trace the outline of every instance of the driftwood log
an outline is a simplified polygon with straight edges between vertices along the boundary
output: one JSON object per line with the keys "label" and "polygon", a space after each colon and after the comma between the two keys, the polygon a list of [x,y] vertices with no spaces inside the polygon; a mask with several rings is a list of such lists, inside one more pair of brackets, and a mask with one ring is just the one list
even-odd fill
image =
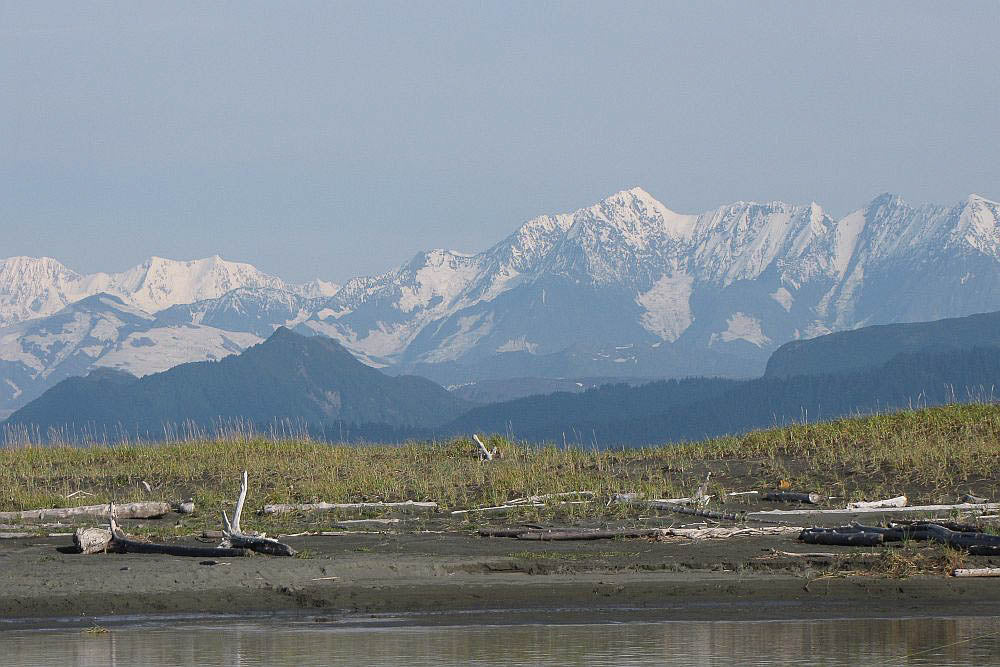
{"label": "driftwood log", "polygon": [[970,545],[967,550],[971,555],[994,556],[1000,556],[1000,546],[986,545]]}
{"label": "driftwood log", "polygon": [[539,495],[517,498],[504,502],[505,506],[526,504],[543,503],[549,500],[553,500],[569,498],[592,499],[596,497],[596,493],[589,491],[570,491]]}
{"label": "driftwood log", "polygon": [[[549,504],[542,502],[529,503],[523,502],[516,504],[505,504],[505,505],[455,510],[450,513],[453,515],[459,515],[479,513],[496,514],[503,514],[523,508],[528,507],[534,507],[538,508],[545,507]],[[558,501],[555,505],[570,505],[587,504],[592,501],[586,500],[581,500],[579,501]]]}
{"label": "driftwood log", "polygon": [[893,508],[906,507],[908,500],[904,494],[893,498],[873,501],[861,501],[848,503],[847,509],[864,509]]}
{"label": "driftwood log", "polygon": [[721,527],[693,528],[668,528],[658,529],[661,536],[670,536],[683,537],[691,539],[726,539],[736,537],[771,536],[802,532],[802,526],[767,526],[765,527],[745,527],[741,528]]}
{"label": "driftwood log", "polygon": [[824,544],[861,545],[867,540],[874,540],[873,544],[887,542],[908,540],[921,541],[934,541],[956,548],[969,550],[973,555],[1000,555],[1000,537],[979,532],[956,531],[932,522],[916,522],[909,524],[888,526],[868,526],[855,523],[848,526],[832,528],[813,528],[805,530],[801,533],[799,539],[808,543]]}
{"label": "driftwood log", "polygon": [[749,512],[747,517],[754,517],[763,516],[768,517],[789,516],[824,515],[890,514],[905,514],[935,512],[966,511],[991,511],[1000,510],[1000,503],[964,503],[952,505],[934,505],[912,506],[893,508],[819,509],[806,508],[787,510],[773,510]]}
{"label": "driftwood log", "polygon": [[431,502],[404,501],[406,502],[370,502],[348,503],[328,503],[324,502],[301,504],[273,504],[265,505],[262,510],[262,514],[276,514],[292,512],[328,511],[349,510],[366,510],[389,509],[404,511],[413,511],[436,512],[439,507],[437,502]]}
{"label": "driftwood log", "polygon": [[799,534],[799,540],[806,543],[811,544],[847,546],[876,546],[882,544],[884,536],[878,533],[822,531],[804,530]]}
{"label": "driftwood log", "polygon": [[491,461],[500,456],[499,449],[495,447],[491,450],[484,444],[477,434],[473,434],[473,438],[479,449],[479,457],[481,461]]}
{"label": "driftwood log", "polygon": [[599,530],[529,530],[515,536],[519,540],[540,540],[544,541],[575,540],[618,539],[650,537],[658,534],[657,529],[621,529]]}
{"label": "driftwood log", "polygon": [[963,523],[947,520],[937,520],[933,521],[919,520],[901,520],[892,522],[888,525],[891,527],[902,527],[909,526],[918,527],[932,523],[949,529],[958,532],[967,532],[976,533],[983,532],[981,527],[975,524]]}
{"label": "driftwood log", "polygon": [[761,498],[766,501],[779,502],[797,502],[811,504],[817,504],[822,501],[822,496],[816,493],[805,493],[782,491],[765,493]]}
{"label": "driftwood log", "polygon": [[959,577],[1000,577],[1000,568],[959,568],[952,571],[952,576]]}
{"label": "driftwood log", "polygon": [[584,540],[637,538],[671,536],[693,539],[720,539],[743,536],[778,535],[802,531],[801,527],[730,528],[720,527],[698,529],[688,528],[667,528],[639,529],[631,528],[609,529],[572,529],[568,528],[534,529],[523,527],[510,527],[508,528],[486,529],[479,531],[479,536],[516,538],[522,540]]}
{"label": "driftwood log", "polygon": [[156,544],[132,539],[125,535],[118,525],[116,519],[115,505],[109,504],[109,531],[112,537],[106,550],[121,553],[132,553],[161,554],[190,557],[242,557],[251,555],[250,550],[237,548],[199,547],[183,545]]}
{"label": "driftwood log", "polygon": [[639,498],[638,494],[630,493],[624,493],[614,495],[611,502],[656,509],[669,509],[667,505],[677,506],[686,505],[703,505],[712,499],[712,495],[706,495],[699,498],[695,496],[691,497],[648,499]]}
{"label": "driftwood log", "polygon": [[[765,523],[783,525],[787,525],[787,522],[780,520],[753,517],[747,513],[740,513],[722,512],[689,507],[671,502],[659,501],[642,501],[642,505],[675,513],[712,519],[742,522],[751,521],[758,523]],[[631,505],[637,501],[629,501]]]}
{"label": "driftwood log", "polygon": [[242,477],[242,482],[232,521],[231,522],[224,509],[222,515],[224,527],[223,531],[224,537],[221,548],[238,548],[249,549],[256,552],[279,556],[294,556],[297,552],[291,546],[261,534],[250,534],[242,532],[240,524],[248,487],[248,473],[244,469]]}
{"label": "driftwood log", "polygon": [[[63,519],[77,517],[86,517],[109,518],[109,504],[82,506],[66,508],[58,508],[0,512],[0,521],[12,520],[29,521],[40,521],[50,519]],[[165,502],[155,501],[148,501],[116,505],[115,510],[119,519],[141,519],[158,518],[172,511],[171,505]]]}

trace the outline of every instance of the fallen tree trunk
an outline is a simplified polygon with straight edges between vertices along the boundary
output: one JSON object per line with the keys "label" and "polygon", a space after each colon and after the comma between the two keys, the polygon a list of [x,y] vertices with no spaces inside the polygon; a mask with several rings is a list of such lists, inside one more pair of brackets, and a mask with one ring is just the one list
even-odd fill
{"label": "fallen tree trunk", "polygon": [[528,532],[528,528],[519,527],[519,528],[482,529],[478,532],[479,536],[483,537],[516,538],[523,533]]}
{"label": "fallen tree trunk", "polygon": [[117,536],[112,541],[109,549],[119,553],[161,554],[188,557],[245,557],[250,556],[252,552],[248,549],[242,548],[202,547],[148,543]]}
{"label": "fallen tree trunk", "polygon": [[264,505],[262,514],[275,514],[300,511],[300,512],[350,510],[391,509],[414,511],[422,511],[437,512],[439,505],[435,502],[404,501],[406,502],[370,502],[348,503],[328,503],[324,502],[301,504],[278,504]]}
{"label": "fallen tree trunk", "polygon": [[[0,521],[12,520],[29,521],[37,521],[49,519],[64,519],[74,517],[88,516],[108,519],[108,504],[73,507],[0,512]],[[115,509],[120,519],[141,519],[158,518],[172,511],[171,505],[165,502],[155,501],[147,501],[116,505]]]}
{"label": "fallen tree trunk", "polygon": [[803,530],[799,536],[799,540],[811,544],[846,546],[876,546],[882,544],[884,539],[882,534],[876,533],[856,532],[840,533],[832,531],[819,531]]}
{"label": "fallen tree trunk", "polygon": [[890,527],[919,527],[933,523],[957,532],[961,532],[978,533],[983,532],[981,527],[977,525],[946,520],[933,521],[917,520],[902,520],[889,523]]}
{"label": "fallen tree trunk", "polygon": [[237,548],[199,547],[183,545],[174,545],[150,543],[132,539],[126,536],[116,523],[114,504],[109,504],[109,532],[113,536],[106,550],[121,553],[131,553],[162,554],[189,557],[245,557],[251,554],[250,550]]}
{"label": "fallen tree trunk", "polygon": [[970,555],[993,556],[1000,556],[1000,547],[992,545],[972,545],[967,548]]}
{"label": "fallen tree trunk", "polygon": [[[916,523],[886,527],[856,524],[833,528],[813,528],[806,530],[800,535],[800,539],[809,543],[832,544],[848,543],[849,540],[863,541],[865,536],[878,536],[879,541],[901,541],[905,540],[924,541],[935,541],[955,548],[968,549],[972,553],[980,555],[993,555],[1000,554],[1000,537],[979,532],[966,532],[954,531],[933,522]],[[837,542],[827,542],[821,540],[841,540]]]}

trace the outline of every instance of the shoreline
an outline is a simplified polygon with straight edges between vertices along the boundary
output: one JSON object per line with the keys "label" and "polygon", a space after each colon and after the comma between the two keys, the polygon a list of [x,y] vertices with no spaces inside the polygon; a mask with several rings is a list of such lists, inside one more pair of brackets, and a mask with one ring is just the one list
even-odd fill
{"label": "shoreline", "polygon": [[940,574],[902,577],[862,575],[799,559],[785,561],[767,555],[772,548],[809,551],[792,540],[763,537],[686,541],[611,540],[596,542],[527,543],[499,538],[482,538],[463,533],[352,533],[329,537],[301,537],[288,540],[307,558],[255,557],[208,560],[154,555],[120,554],[77,555],[56,551],[69,543],[66,537],[7,540],[0,547],[5,584],[0,594],[0,631],[44,627],[88,627],[97,621],[110,624],[175,615],[228,615],[272,618],[307,617],[342,627],[367,626],[649,621],[707,621],[996,616],[1000,607],[1000,579],[958,579]]}

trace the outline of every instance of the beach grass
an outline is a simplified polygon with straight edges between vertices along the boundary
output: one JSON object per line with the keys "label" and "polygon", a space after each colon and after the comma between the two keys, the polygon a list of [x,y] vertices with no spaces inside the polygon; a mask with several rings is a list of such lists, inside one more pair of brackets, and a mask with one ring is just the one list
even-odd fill
{"label": "beach grass", "polygon": [[[155,499],[173,501],[192,497],[201,510],[213,515],[236,499],[241,470],[249,470],[249,509],[272,503],[391,501],[436,501],[444,510],[495,505],[520,497],[578,490],[590,491],[606,498],[616,493],[635,492],[652,498],[691,495],[710,470],[713,474],[708,492],[719,497],[729,491],[768,490],[780,487],[811,491],[846,501],[908,495],[911,504],[953,502],[963,493],[1000,498],[1000,405],[965,404],[757,431],[745,435],[643,448],[591,450],[553,445],[512,442],[498,436],[488,437],[488,444],[499,448],[504,458],[480,463],[471,439],[396,445],[333,445],[301,439],[280,440],[248,438],[84,447],[25,445],[0,449],[0,511]],[[626,509],[600,502],[561,507],[559,511],[575,516],[609,515]]]}

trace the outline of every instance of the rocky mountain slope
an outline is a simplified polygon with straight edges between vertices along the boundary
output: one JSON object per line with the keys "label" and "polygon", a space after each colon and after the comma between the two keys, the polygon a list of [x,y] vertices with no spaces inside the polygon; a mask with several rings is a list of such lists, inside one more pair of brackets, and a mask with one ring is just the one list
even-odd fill
{"label": "rocky mountain slope", "polygon": [[[186,263],[155,259],[126,273],[80,276],[51,260],[8,259],[0,263],[0,318],[9,323],[52,314],[81,297],[105,291],[151,318],[151,329],[172,332],[165,340],[146,335],[153,345],[121,348],[111,357],[92,357],[91,366],[111,365],[143,372],[137,359],[157,356],[177,362],[186,334],[202,340],[209,329],[216,332],[215,344],[193,344],[189,361],[218,353],[219,346],[254,344],[279,326],[336,339],[364,362],[392,373],[415,372],[446,384],[515,377],[677,377],[691,375],[753,376],[762,373],[769,354],[782,343],[867,325],[932,320],[1000,309],[1000,204],[975,195],[953,206],[911,206],[892,194],[879,196],[865,207],[837,220],[816,204],[736,202],[695,216],[672,211],[638,187],[569,214],[548,215],[529,220],[503,241],[476,255],[442,250],[425,251],[385,274],[352,279],[339,288],[319,282],[293,286],[248,266],[214,258]],[[31,343],[19,324],[0,330],[0,360],[22,365],[2,371],[0,387],[11,382],[24,393],[27,376],[44,386],[56,372],[37,337],[47,335],[57,342],[70,319],[55,321],[34,320]],[[0,400],[0,411],[23,405],[13,389]]]}

